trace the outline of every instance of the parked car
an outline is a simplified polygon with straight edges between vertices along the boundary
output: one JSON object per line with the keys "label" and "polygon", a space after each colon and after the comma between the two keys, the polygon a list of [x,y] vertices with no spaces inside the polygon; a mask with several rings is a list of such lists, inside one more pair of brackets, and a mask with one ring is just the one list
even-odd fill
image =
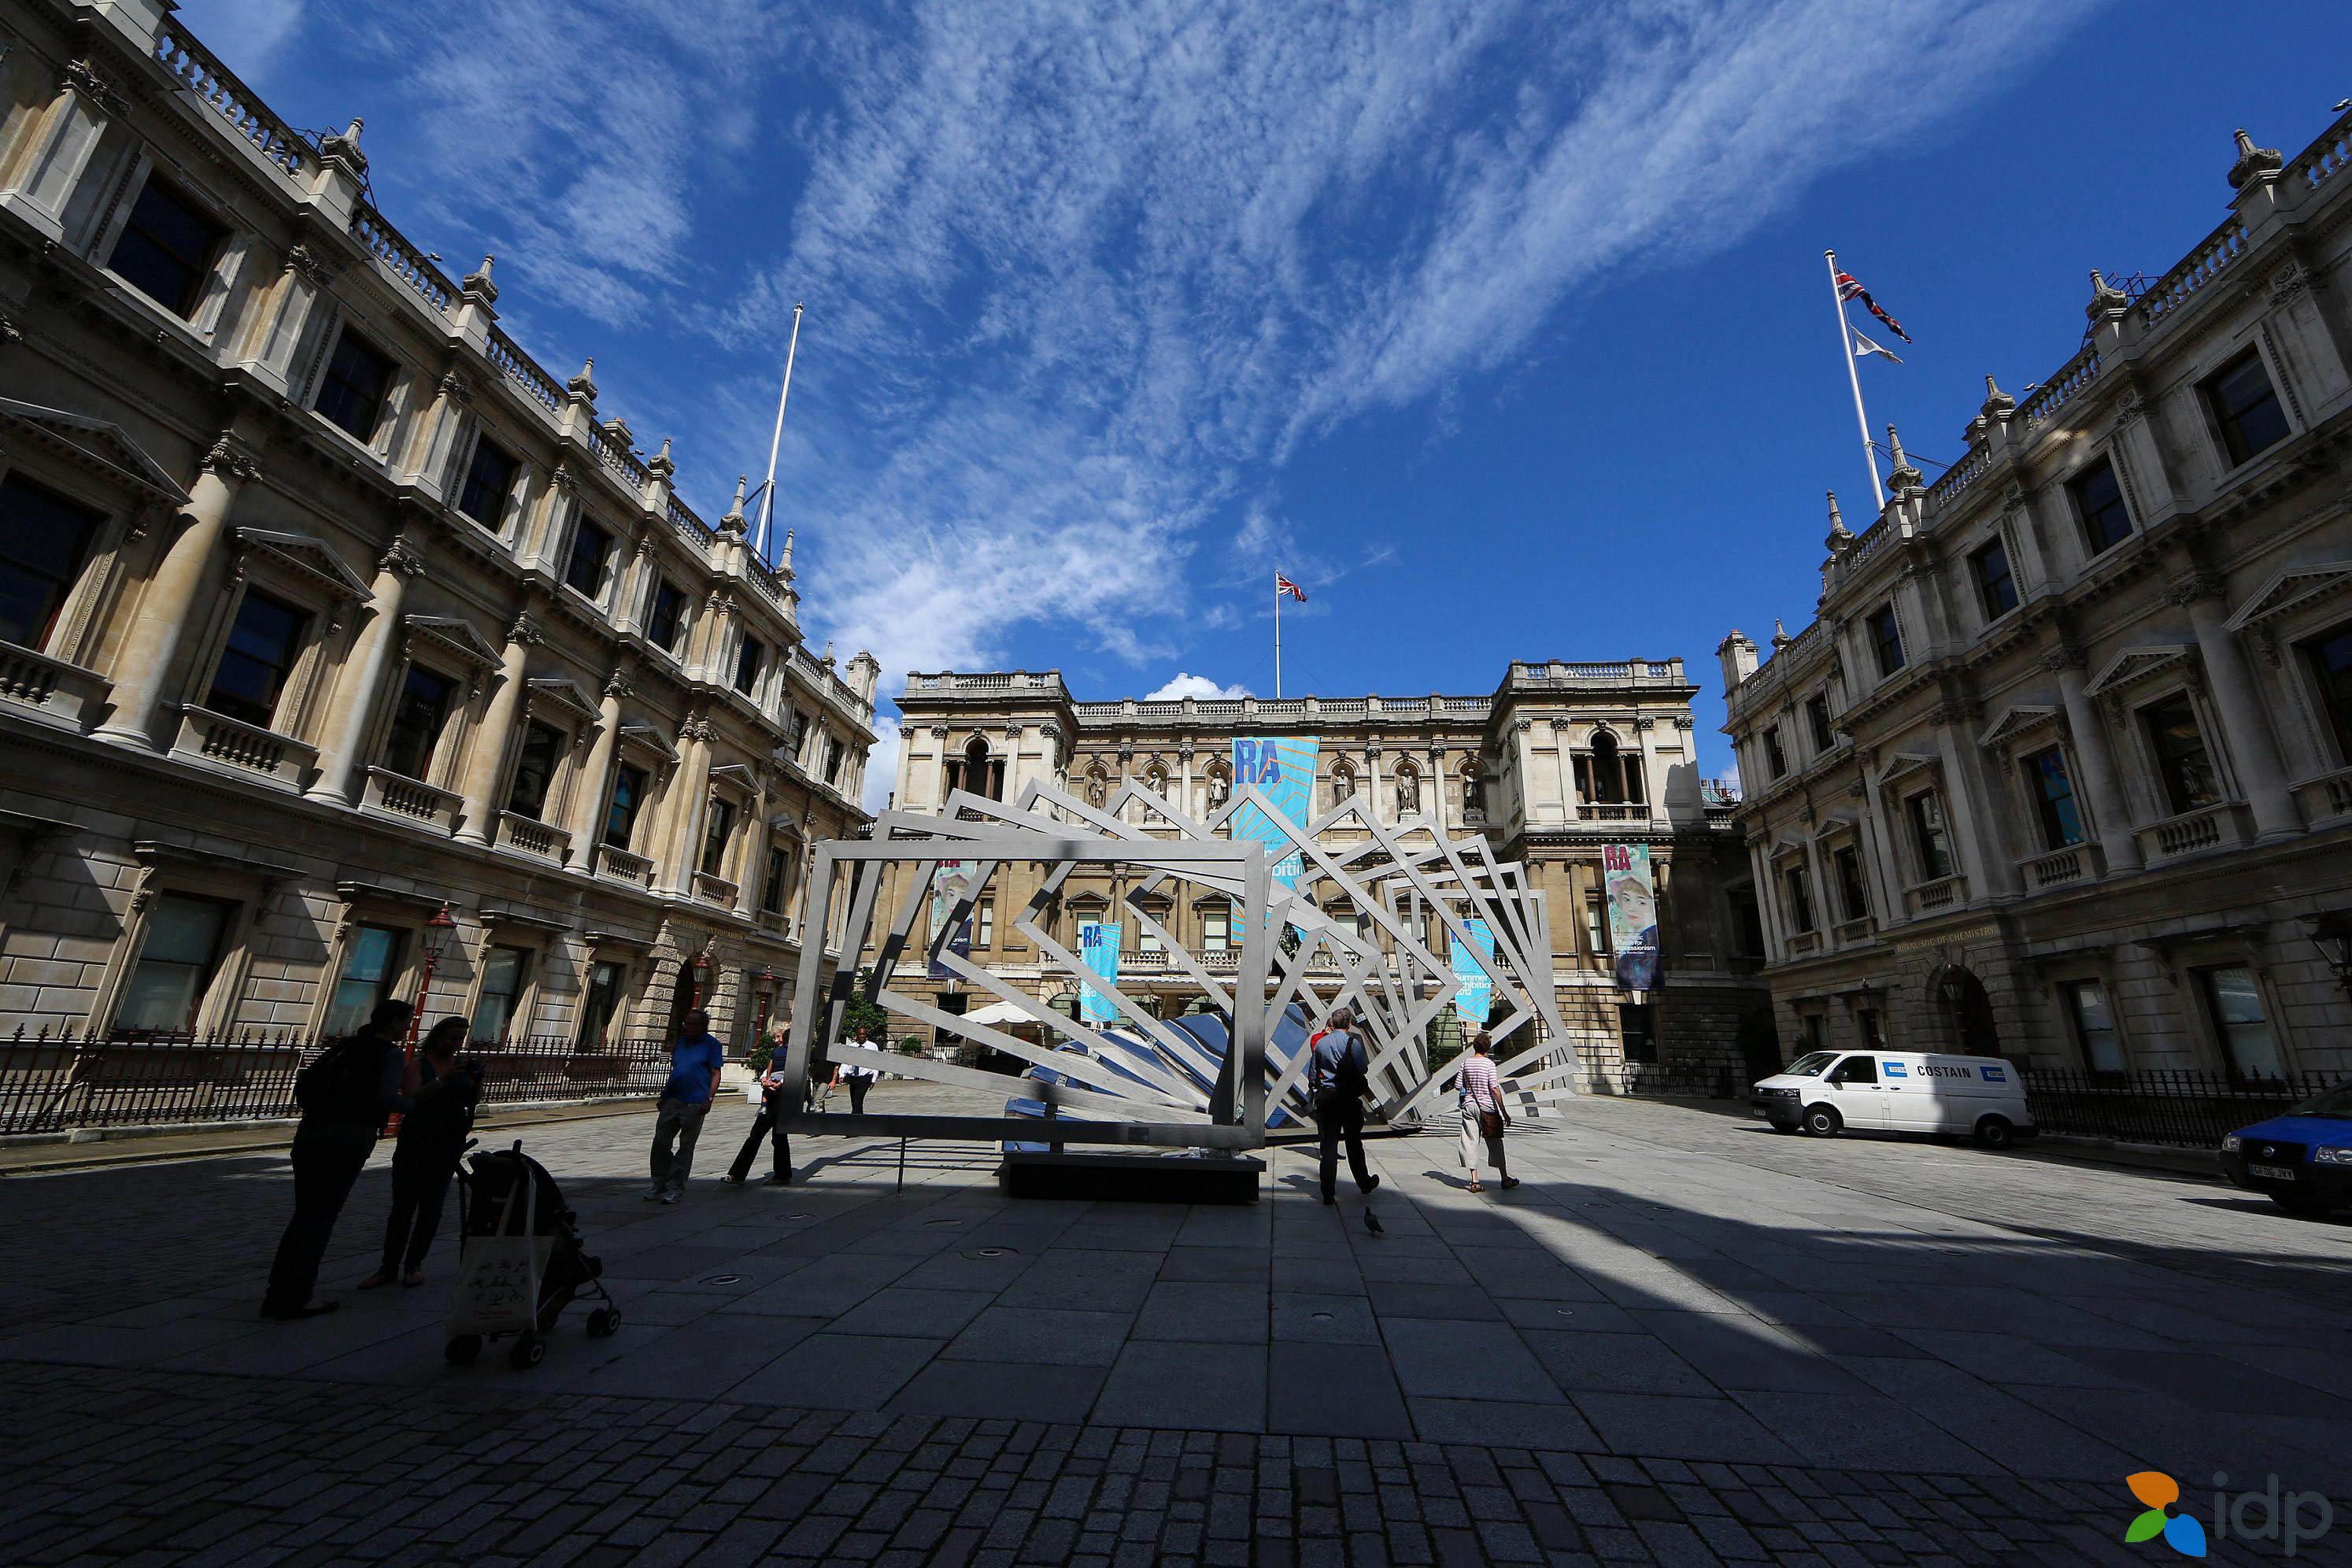
{"label": "parked car", "polygon": [[2239,1187],[2263,1194],[2283,1210],[2297,1215],[2318,1215],[2352,1205],[2352,1082],[2346,1082],[2294,1106],[2282,1115],[2242,1129],[2221,1139],[2220,1162],[2230,1181]]}
{"label": "parked car", "polygon": [[2007,1061],[1980,1057],[1881,1050],[1874,1052],[1811,1051],[1753,1087],[1750,1100],[1778,1131],[1832,1136],[1845,1129],[1969,1135],[1987,1148],[2002,1148],[2036,1131],[2019,1073]]}

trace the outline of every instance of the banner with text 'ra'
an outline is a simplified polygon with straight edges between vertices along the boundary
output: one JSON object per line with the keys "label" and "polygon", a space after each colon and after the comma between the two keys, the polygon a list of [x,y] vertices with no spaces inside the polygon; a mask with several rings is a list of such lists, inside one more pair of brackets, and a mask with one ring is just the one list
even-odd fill
{"label": "banner with text 'ra'", "polygon": [[1609,930],[1618,984],[1637,993],[1656,990],[1663,976],[1656,908],[1656,895],[1649,845],[1610,844],[1602,847]]}
{"label": "banner with text 'ra'", "polygon": [[[1121,937],[1121,928],[1118,922],[1084,921],[1078,925],[1080,957],[1088,971],[1115,984],[1118,976]],[[1114,1022],[1120,1016],[1117,1005],[1106,993],[1093,985],[1082,983],[1080,996],[1080,1020],[1096,1024]]]}
{"label": "banner with text 'ra'", "polygon": [[[1288,822],[1302,829],[1310,819],[1319,742],[1314,736],[1312,737],[1235,738],[1231,742],[1234,786],[1236,795],[1255,786]],[[1231,836],[1236,842],[1255,841],[1266,847],[1274,879],[1286,888],[1295,888],[1304,862],[1279,825],[1255,803],[1244,801],[1230,818]],[[1236,912],[1233,934],[1237,942],[1244,934],[1244,921]]]}

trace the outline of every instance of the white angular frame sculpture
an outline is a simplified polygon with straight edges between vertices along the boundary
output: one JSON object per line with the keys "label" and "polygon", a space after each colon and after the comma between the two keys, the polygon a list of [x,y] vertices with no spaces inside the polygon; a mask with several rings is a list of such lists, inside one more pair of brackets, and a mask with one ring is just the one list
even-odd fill
{"label": "white angular frame sculpture", "polygon": [[[1445,840],[1424,816],[1390,828],[1357,795],[1299,827],[1254,787],[1234,796],[1204,822],[1132,782],[1099,808],[1045,785],[1031,785],[1013,806],[959,790],[940,815],[885,812],[869,839],[820,844],[809,888],[812,910],[831,910],[836,883],[847,877],[847,913],[839,963],[830,985],[820,985],[821,948],[803,949],[791,1018],[786,1072],[801,1082],[819,1039],[835,1039],[826,1055],[936,1083],[1003,1092],[1016,1083],[1053,1118],[883,1114],[793,1118],[790,1126],[950,1139],[1042,1142],[1132,1144],[1233,1151],[1263,1146],[1270,1107],[1307,1119],[1304,1048],[1276,1058],[1268,1047],[1293,1004],[1317,1023],[1345,1003],[1370,1036],[1376,1116],[1393,1122],[1418,1120],[1454,1076],[1427,1072],[1423,1032],[1453,1001],[1458,978],[1422,936],[1433,918],[1455,945],[1474,950],[1494,983],[1497,1044],[1528,1030],[1497,1067],[1539,1097],[1575,1092],[1578,1068],[1554,1004],[1548,908],[1517,863],[1497,864],[1483,837]],[[1222,1060],[1191,1033],[1156,1016],[1055,941],[1041,921],[1072,873],[1084,867],[1120,867],[1140,873],[1123,907],[1230,1024]],[[1118,1014],[1114,1034],[1066,1016],[953,950],[950,942],[1003,864],[1044,863],[1050,870],[1012,926],[1073,986],[1091,985]],[[1034,1045],[894,988],[896,973],[929,910],[940,861],[977,861],[980,868],[919,952],[922,977],[942,971],[1067,1038],[1063,1048]],[[835,1040],[860,966],[870,962],[865,1000],[1060,1077],[1019,1079]],[[1148,901],[1173,884],[1195,886],[1226,898],[1241,926],[1230,984],[1150,915]],[[1264,847],[1221,837],[1243,805],[1255,804],[1302,858],[1297,891],[1275,881]],[[895,911],[877,910],[883,867],[895,862],[916,868]],[[1369,931],[1333,920],[1311,895],[1324,907],[1344,898]],[[1469,939],[1470,919],[1485,921],[1495,942],[1491,959]],[[1342,826],[1364,832],[1362,842],[1328,846],[1322,836]],[[1286,954],[1272,933],[1297,934]]]}

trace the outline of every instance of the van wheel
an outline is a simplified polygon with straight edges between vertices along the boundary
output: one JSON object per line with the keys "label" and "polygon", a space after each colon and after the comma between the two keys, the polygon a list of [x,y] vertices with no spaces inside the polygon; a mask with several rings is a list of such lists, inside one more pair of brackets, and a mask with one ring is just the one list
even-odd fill
{"label": "van wheel", "polygon": [[1801,1124],[1804,1131],[1812,1136],[1830,1137],[1838,1134],[1843,1130],[1843,1118],[1836,1110],[1827,1105],[1817,1105],[1808,1109],[1804,1114]]}
{"label": "van wheel", "polygon": [[2000,1115],[1988,1115],[1979,1120],[1974,1130],[1975,1139],[1979,1145],[1986,1149],[1998,1150],[2009,1148],[2014,1143],[2014,1133],[2011,1122]]}

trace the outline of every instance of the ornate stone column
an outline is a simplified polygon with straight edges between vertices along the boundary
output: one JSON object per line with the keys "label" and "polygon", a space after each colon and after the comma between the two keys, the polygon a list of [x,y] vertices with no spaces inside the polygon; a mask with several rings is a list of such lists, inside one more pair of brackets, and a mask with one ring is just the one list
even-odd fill
{"label": "ornate stone column", "polygon": [[361,753],[380,695],[385,671],[397,653],[408,584],[424,570],[423,556],[403,533],[395,537],[380,560],[371,590],[370,618],[362,628],[337,686],[320,747],[318,775],[307,792],[310,798],[341,805],[354,805],[361,796]]}
{"label": "ornate stone column", "polygon": [[622,700],[631,692],[631,681],[625,672],[615,669],[604,683],[599,711],[598,729],[583,768],[569,829],[571,836],[569,868],[584,873],[592,869],[597,845],[601,838],[601,816],[617,749]]}
{"label": "ornate stone column", "polygon": [[1868,820],[1876,825],[1875,846],[1878,854],[1873,868],[1878,896],[1877,914],[1882,930],[1909,917],[1896,838],[1901,829],[1888,811],[1878,774],[1876,753],[1865,750],[1858,755]]}
{"label": "ornate stone column", "polygon": [[667,822],[664,826],[664,847],[656,874],[667,890],[683,896],[691,892],[695,872],[694,833],[710,793],[710,743],[717,732],[708,720],[698,715],[686,720],[679,727],[679,763],[677,767]]}
{"label": "ornate stone column", "polygon": [[[1750,842],[1748,847],[1756,889],[1757,901],[1766,946],[1767,964],[1776,965],[1786,962],[1788,954],[1782,931],[1779,889],[1775,885],[1766,841],[1760,838]],[[1580,921],[1582,910],[1574,911]]]}
{"label": "ornate stone column", "polygon": [[2067,726],[2095,821],[2108,875],[2139,870],[2143,864],[2134,826],[2121,790],[2105,730],[2094,700],[2088,694],[2084,655],[2078,647],[2065,644],[2041,656],[2041,666],[2057,677]]}
{"label": "ornate stone column", "polygon": [[494,798],[510,736],[526,691],[525,668],[529,647],[544,638],[527,613],[520,615],[509,629],[502,657],[499,685],[491,697],[467,759],[462,786],[462,820],[455,837],[460,843],[487,844],[494,839],[499,811]]}
{"label": "ornate stone column", "polygon": [[2251,806],[2259,837],[2268,840],[2298,835],[2304,826],[2268,721],[2242,650],[2225,620],[2224,581],[2217,574],[2200,570],[2175,585],[2170,598],[2188,608],[2239,782]]}
{"label": "ornate stone column", "polygon": [[101,75],[87,57],[68,62],[60,72],[58,93],[34,133],[31,149],[6,204],[34,222],[54,242],[67,239],[62,226],[66,207],[89,165],[110,121],[123,111],[127,104],[122,93]]}
{"label": "ornate stone column", "polygon": [[1981,877],[1972,884],[1977,896],[2012,897],[2020,890],[2016,847],[2004,827],[2005,816],[1992,780],[1986,773],[1982,749],[1977,742],[1974,703],[1946,702],[1935,711],[1939,726],[1938,742],[1948,774],[1956,773],[1968,802],[1956,815],[1960,816],[1964,841],[1973,840],[1981,868]]}
{"label": "ornate stone column", "polygon": [[1937,704],[1928,716],[1935,730],[1946,799],[1947,829],[1956,840],[1961,865],[1972,900],[1984,898],[1998,890],[1984,812],[1989,805],[1967,767],[1959,731],[1963,711],[1961,703],[1948,700]]}
{"label": "ornate stone column", "polygon": [[258,475],[258,467],[239,440],[225,432],[203,458],[186,506],[181,513],[185,524],[170,542],[140,599],[134,618],[113,661],[112,710],[98,734],[154,749],[153,721],[192,626],[204,619],[195,611],[200,600],[214,584],[215,559],[240,487]]}

